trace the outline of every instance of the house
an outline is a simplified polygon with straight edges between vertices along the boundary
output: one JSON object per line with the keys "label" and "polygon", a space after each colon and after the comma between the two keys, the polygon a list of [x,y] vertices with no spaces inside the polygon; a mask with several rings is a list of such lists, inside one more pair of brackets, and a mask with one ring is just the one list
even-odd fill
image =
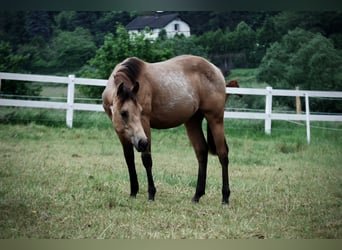
{"label": "house", "polygon": [[177,34],[182,34],[187,37],[191,36],[190,35],[190,26],[184,21],[180,18],[178,14],[174,13],[175,14],[167,14],[161,15],[157,14],[153,16],[138,16],[125,26],[129,33],[133,33],[140,32],[148,26],[153,34],[147,36],[153,40],[157,39],[161,30],[165,30],[167,37],[171,38]]}

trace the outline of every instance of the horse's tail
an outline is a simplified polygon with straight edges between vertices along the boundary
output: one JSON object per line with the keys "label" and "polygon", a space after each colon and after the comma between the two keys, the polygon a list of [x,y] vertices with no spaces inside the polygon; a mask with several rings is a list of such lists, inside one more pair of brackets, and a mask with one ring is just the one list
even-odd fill
{"label": "horse's tail", "polygon": [[209,124],[207,124],[207,139],[208,149],[210,154],[217,155],[217,152],[215,143],[213,137],[212,132],[210,128]]}

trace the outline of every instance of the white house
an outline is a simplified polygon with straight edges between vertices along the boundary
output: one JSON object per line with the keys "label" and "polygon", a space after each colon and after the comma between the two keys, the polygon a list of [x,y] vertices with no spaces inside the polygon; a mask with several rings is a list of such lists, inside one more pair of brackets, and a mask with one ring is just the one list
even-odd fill
{"label": "white house", "polygon": [[171,14],[159,15],[157,14],[153,16],[138,16],[125,26],[129,33],[133,33],[140,32],[147,27],[149,27],[151,31],[151,35],[148,35],[148,37],[154,40],[158,38],[159,34],[163,29],[166,31],[167,37],[171,38],[177,34],[182,34],[187,37],[191,36],[190,35],[190,26],[177,15],[179,14]]}

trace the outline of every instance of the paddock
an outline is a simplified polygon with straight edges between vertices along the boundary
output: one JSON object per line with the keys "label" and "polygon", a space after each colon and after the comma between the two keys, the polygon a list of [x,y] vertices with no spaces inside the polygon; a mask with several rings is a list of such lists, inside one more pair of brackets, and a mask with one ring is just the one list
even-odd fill
{"label": "paddock", "polygon": [[[226,137],[231,147],[231,198],[229,207],[220,205],[217,201],[220,197],[221,173],[216,157],[209,157],[208,166],[207,192],[198,205],[190,202],[197,176],[196,160],[183,127],[169,130],[152,131],[153,143],[155,184],[158,189],[155,202],[151,203],[146,200],[147,185],[142,164],[136,164],[142,192],[134,199],[128,198],[129,179],[123,157],[115,157],[113,151],[122,151],[121,146],[113,132],[110,121],[101,130],[95,127],[70,129],[63,127],[42,126],[32,123],[25,125],[0,125],[1,170],[0,175],[1,194],[0,213],[0,238],[45,238],[152,239],[206,239],[221,238],[227,239],[286,238],[342,238],[342,233],[340,208],[342,195],[341,190],[342,176],[340,167],[342,144],[341,126],[337,124],[313,124],[331,126],[332,131],[312,128],[312,140],[309,146],[304,138],[305,128],[291,123],[274,122],[272,136],[265,135],[262,121],[246,121],[232,120],[226,123]],[[101,112],[91,119],[100,119],[106,115]]]}

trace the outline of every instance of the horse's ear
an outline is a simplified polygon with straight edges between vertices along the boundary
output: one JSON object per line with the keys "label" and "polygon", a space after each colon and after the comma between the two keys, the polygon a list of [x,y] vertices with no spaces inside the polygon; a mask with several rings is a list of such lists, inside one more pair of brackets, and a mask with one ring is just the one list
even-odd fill
{"label": "horse's ear", "polygon": [[117,96],[119,96],[123,93],[124,89],[124,83],[120,83],[117,91]]}
{"label": "horse's ear", "polygon": [[136,81],[136,82],[132,90],[132,93],[136,95],[139,89],[139,82]]}

